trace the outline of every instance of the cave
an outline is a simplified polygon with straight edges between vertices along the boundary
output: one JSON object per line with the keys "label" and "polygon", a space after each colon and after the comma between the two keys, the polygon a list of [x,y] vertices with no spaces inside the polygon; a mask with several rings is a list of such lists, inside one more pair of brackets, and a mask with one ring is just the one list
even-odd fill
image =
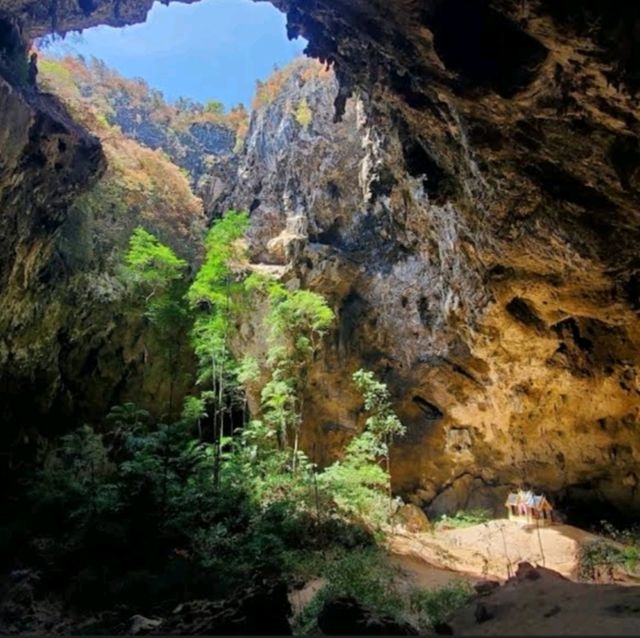
{"label": "cave", "polygon": [[544,331],[546,327],[545,323],[536,313],[530,302],[524,299],[516,297],[509,302],[506,307],[507,312],[518,321],[523,324],[539,331]]}
{"label": "cave", "polygon": [[426,10],[425,23],[433,33],[435,51],[446,67],[457,73],[463,88],[492,90],[502,97],[509,98],[525,88],[535,79],[537,69],[546,59],[547,51],[541,43],[521,29],[519,25],[492,9],[489,2],[469,0],[439,0]]}
{"label": "cave", "polygon": [[433,421],[440,419],[444,416],[441,410],[437,406],[430,402],[419,396],[415,396],[412,400],[419,408],[424,414],[428,420]]}
{"label": "cave", "polygon": [[453,181],[446,172],[425,149],[425,147],[420,140],[411,140],[407,139],[403,146],[403,153],[406,166],[408,173],[414,177],[422,180],[424,187],[430,198],[437,202],[442,200],[448,196],[453,186]]}
{"label": "cave", "polygon": [[[586,618],[590,631],[637,630],[633,615],[603,613],[596,594],[617,610],[639,576],[627,558],[640,551],[634,528],[640,518],[638,476],[640,404],[639,149],[639,9],[621,1],[424,0],[202,1],[102,0],[0,0],[0,471],[5,519],[0,525],[0,634],[318,634],[332,627],[348,633],[474,633],[480,618],[498,635],[509,635],[508,617],[490,615],[509,595],[513,604],[536,602],[535,627],[547,636],[569,618]],[[552,504],[556,520],[541,530],[508,519],[504,505],[508,494],[526,485]],[[436,622],[431,604],[441,595],[453,606]],[[392,572],[404,565],[397,591]]]}

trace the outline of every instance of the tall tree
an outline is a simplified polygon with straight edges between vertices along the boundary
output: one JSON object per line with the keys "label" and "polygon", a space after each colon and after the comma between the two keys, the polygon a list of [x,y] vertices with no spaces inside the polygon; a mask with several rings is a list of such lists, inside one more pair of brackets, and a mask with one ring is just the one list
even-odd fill
{"label": "tall tree", "polygon": [[160,343],[167,353],[170,384],[168,406],[168,416],[173,417],[175,384],[180,367],[181,344],[189,322],[188,309],[184,300],[186,281],[187,262],[176,255],[171,249],[142,227],[138,227],[131,236],[125,260],[127,271],[131,279],[144,295],[145,315],[156,329]]}
{"label": "tall tree", "polygon": [[187,295],[190,305],[196,316],[192,334],[193,343],[199,363],[198,381],[201,386],[210,388],[203,393],[203,397],[214,406],[211,412],[214,439],[216,446],[215,481],[219,482],[225,419],[230,415],[232,402],[236,395],[237,379],[237,367],[229,345],[244,292],[242,267],[245,257],[245,250],[241,240],[248,226],[248,213],[230,211],[215,223],[209,232],[206,241],[206,257]]}
{"label": "tall tree", "polygon": [[304,409],[304,403],[309,369],[321,344],[321,340],[335,319],[335,315],[322,295],[306,290],[291,291],[278,283],[272,283],[269,288],[271,309],[267,317],[269,350],[268,355],[268,364],[271,370],[271,379],[263,389],[262,396],[265,419],[272,422],[278,429],[283,445],[287,445],[288,432],[293,433],[292,464],[294,472],[298,461],[299,441]]}
{"label": "tall tree", "polygon": [[363,397],[365,410],[369,413],[366,423],[366,430],[373,439],[374,443],[385,462],[388,479],[388,489],[390,504],[392,500],[390,456],[390,450],[394,437],[406,434],[406,428],[401,422],[393,409],[388,388],[385,384],[377,380],[373,372],[360,369],[352,376],[357,388]]}

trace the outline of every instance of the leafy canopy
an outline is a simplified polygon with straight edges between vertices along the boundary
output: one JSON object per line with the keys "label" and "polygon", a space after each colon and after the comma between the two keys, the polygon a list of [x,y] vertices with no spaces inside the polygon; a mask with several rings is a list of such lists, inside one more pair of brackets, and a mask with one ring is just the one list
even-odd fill
{"label": "leafy canopy", "polygon": [[353,379],[364,400],[364,407],[370,414],[366,422],[367,430],[373,434],[378,440],[387,442],[394,436],[403,436],[407,430],[400,421],[393,409],[389,392],[386,385],[376,379],[373,372],[360,369],[354,374]]}
{"label": "leafy canopy", "polygon": [[161,243],[157,238],[142,227],[137,227],[130,238],[129,249],[125,261],[130,273],[140,280],[154,287],[164,286],[173,281],[181,279],[184,275],[187,265],[186,261],[180,258],[167,246]]}

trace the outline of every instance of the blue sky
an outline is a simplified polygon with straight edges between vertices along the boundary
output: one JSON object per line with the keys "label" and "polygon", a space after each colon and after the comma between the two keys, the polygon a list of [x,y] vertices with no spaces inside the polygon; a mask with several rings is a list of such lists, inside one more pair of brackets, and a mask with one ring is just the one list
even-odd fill
{"label": "blue sky", "polygon": [[267,2],[255,3],[251,0],[204,0],[198,3],[187,5],[176,3],[165,6],[156,1],[146,23],[123,28],[97,27],[57,42],[45,51],[49,54],[81,54],[100,58],[127,78],[142,77],[151,86],[162,91],[167,99],[172,101],[181,95],[202,102],[217,98],[229,108],[241,102],[250,105],[254,92],[256,79],[266,79],[275,65],[282,66],[301,53],[307,43],[302,39],[287,41],[285,16]]}

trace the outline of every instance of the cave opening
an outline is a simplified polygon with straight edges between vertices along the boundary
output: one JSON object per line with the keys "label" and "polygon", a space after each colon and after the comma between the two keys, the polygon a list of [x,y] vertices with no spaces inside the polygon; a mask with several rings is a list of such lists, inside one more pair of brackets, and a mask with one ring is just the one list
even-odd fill
{"label": "cave opening", "polygon": [[556,506],[563,514],[567,524],[596,533],[606,533],[608,528],[612,527],[618,530],[625,530],[637,524],[637,518],[634,513],[615,506],[612,502],[600,488],[597,481],[587,481],[583,483],[568,486],[555,496]]}
{"label": "cave opening", "polygon": [[[167,101],[206,105],[218,101],[227,111],[241,104],[246,108],[251,108],[257,83],[266,81],[275,69],[281,68],[302,54],[308,43],[300,36],[289,39],[286,27],[286,16],[269,3],[257,3],[252,0],[201,0],[195,3],[166,3],[155,0],[144,22],[125,26],[114,27],[103,25],[89,28],[60,37],[55,32],[36,41],[45,55],[54,57],[77,56],[87,60],[96,58],[127,79],[141,79],[155,90],[159,90]],[[94,0],[80,0],[79,7],[87,17],[97,9]]]}
{"label": "cave opening", "polygon": [[[454,537],[453,553],[467,534],[419,517],[425,504],[450,513],[451,526],[492,528],[479,506],[500,504],[505,481],[518,480],[518,461],[532,450],[531,477],[575,526],[624,525],[619,503],[637,503],[633,432],[638,420],[634,349],[601,320],[598,304],[623,313],[619,287],[637,309],[640,289],[638,267],[586,274],[599,287],[585,292],[583,274],[555,256],[573,257],[546,222],[567,204],[589,209],[606,222],[610,189],[551,152],[565,126],[531,97],[548,89],[541,80],[522,102],[501,100],[531,86],[547,52],[511,19],[511,0],[370,1],[344,0],[233,2],[244,11],[288,9],[290,32],[302,23],[318,51],[336,61],[341,97],[367,87],[371,90],[322,141],[331,147],[343,122],[353,144],[343,153],[311,145],[326,129],[333,100],[322,101],[322,119],[310,116],[320,81],[302,99],[272,100],[277,85],[241,65],[244,52],[272,69],[272,52],[253,47],[247,29],[224,28],[191,12],[233,4],[231,0],[166,5],[156,4],[146,25],[87,33],[43,48],[41,76],[69,100],[105,98],[86,84],[83,64],[56,65],[46,54],[99,56],[99,45],[110,46],[110,66],[143,83],[114,80],[121,90],[108,111],[61,123],[31,100],[43,137],[30,136],[28,157],[10,176],[12,184],[46,198],[45,172],[69,179],[68,165],[51,158],[52,150],[74,158],[82,125],[98,134],[108,169],[82,192],[8,218],[16,226],[22,281],[6,286],[0,350],[0,412],[11,413],[18,394],[22,407],[9,416],[21,429],[0,434],[47,460],[28,495],[36,505],[9,489],[8,530],[0,523],[0,551],[14,533],[20,549],[6,563],[18,610],[31,591],[62,591],[66,610],[97,606],[77,632],[152,633],[208,632],[288,633],[288,595],[309,584],[307,559],[347,555],[348,562],[332,566],[331,574],[369,576],[385,560],[360,526],[362,505],[412,532]],[[121,19],[152,0],[52,0],[45,9],[60,7],[60,24]],[[636,188],[640,163],[637,141],[629,131],[615,140],[607,157],[624,190]],[[497,202],[460,188],[460,149],[476,156],[478,171],[502,175]],[[249,107],[256,77],[264,91],[245,145],[236,153],[238,134],[210,124],[240,104]],[[110,270],[143,223],[158,235],[138,237],[149,258],[129,261],[144,269],[139,281],[119,282]],[[541,223],[524,237],[506,235],[513,202],[528,197]],[[484,535],[472,540],[484,584],[496,554]],[[228,333],[256,358],[227,369]],[[207,233],[233,211],[247,210],[248,227],[223,227],[222,237]],[[6,487],[31,460],[14,456],[0,464]],[[220,83],[199,74],[214,61],[213,42],[225,55]],[[550,441],[534,435],[539,412],[558,419]],[[308,333],[284,339],[284,329],[320,310]],[[437,112],[451,125],[476,127],[461,149]],[[160,15],[188,15],[189,31],[180,31],[180,20],[159,28]],[[419,57],[428,44],[429,60],[399,71],[401,58]],[[222,314],[172,332],[185,315],[208,319],[222,307]],[[52,442],[75,427],[80,408],[86,410],[88,426]],[[593,452],[577,448],[583,434],[598,439]],[[68,205],[77,227],[56,225]],[[11,43],[13,26],[0,22],[0,41]],[[245,260],[244,245],[253,241],[263,253]],[[363,200],[366,167],[378,172]],[[210,329],[224,348],[197,340]],[[546,362],[535,354],[554,351],[556,336],[560,355]],[[185,370],[207,380],[196,392]],[[376,44],[385,38],[389,46],[381,66]],[[64,139],[50,133],[56,123],[70,130]],[[559,492],[569,481],[599,477]],[[366,127],[381,125],[380,144]],[[288,445],[303,424],[305,440]],[[265,283],[259,276],[273,273],[283,281]],[[198,291],[181,275],[200,277]],[[194,195],[212,198],[206,211]],[[168,332],[158,331],[159,317],[167,318]],[[522,106],[528,113],[497,117]],[[364,118],[372,104],[379,121]],[[0,602],[0,634],[7,617]],[[430,629],[451,633],[448,622]],[[22,623],[15,606],[9,622]],[[161,277],[174,297],[164,298]],[[416,33],[402,29],[415,18]],[[304,153],[289,152],[300,139]],[[38,364],[48,376],[32,374]]]}

